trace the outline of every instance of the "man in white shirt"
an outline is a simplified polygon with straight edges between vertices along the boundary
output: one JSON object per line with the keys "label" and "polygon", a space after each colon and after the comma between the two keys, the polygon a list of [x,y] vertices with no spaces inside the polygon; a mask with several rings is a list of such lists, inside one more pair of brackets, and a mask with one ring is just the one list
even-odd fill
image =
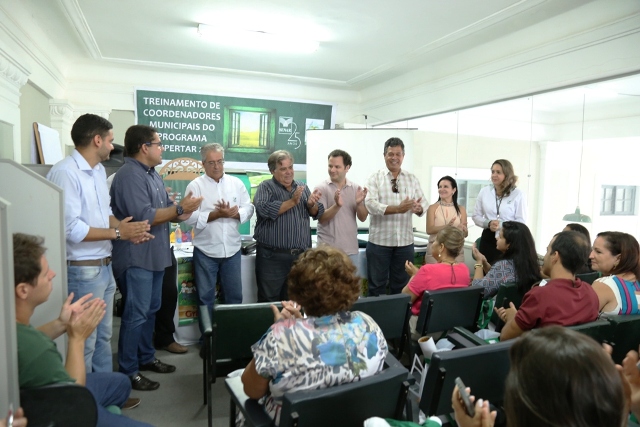
{"label": "man in white shirt", "polygon": [[215,288],[219,271],[225,303],[231,304],[242,303],[241,262],[241,239],[238,226],[251,218],[254,210],[244,183],[239,179],[224,173],[224,149],[219,143],[205,144],[201,149],[202,162],[205,170],[205,175],[196,178],[187,186],[186,193],[192,192],[194,197],[204,197],[202,204],[185,223],[194,227],[194,254],[193,258],[195,279],[200,305],[213,306],[215,299]]}
{"label": "man in white shirt", "polygon": [[401,168],[405,153],[404,144],[401,139],[394,137],[386,141],[384,147],[384,157],[387,169],[382,169],[370,176],[367,187],[368,191],[365,203],[371,217],[369,239],[366,250],[368,286],[368,296],[376,296],[386,293],[387,283],[391,294],[400,293],[409,280],[409,275],[404,271],[405,262],[414,260],[414,241],[412,215],[422,216],[427,210],[428,204],[417,177]]}
{"label": "man in white shirt", "polygon": [[357,267],[358,251],[356,215],[360,221],[366,221],[368,214],[364,201],[368,190],[349,180],[346,176],[352,165],[351,155],[342,150],[333,150],[328,157],[328,167],[329,179],[316,187],[322,194],[319,200],[325,207],[324,213],[318,222],[318,228],[317,235],[319,244],[326,244],[340,249],[346,253]]}
{"label": "man in white shirt", "polygon": [[103,299],[107,305],[105,316],[85,343],[85,355],[86,372],[112,372],[112,352],[111,347],[113,302],[116,286],[111,266],[112,245],[111,240],[131,240],[135,242],[141,242],[151,237],[147,232],[150,228],[148,221],[131,222],[132,216],[119,221],[114,216],[111,208],[105,169],[101,162],[108,159],[112,150],[114,137],[111,123],[102,117],[92,114],[84,114],[77,119],[72,128],[71,135],[75,148],[72,154],[54,165],[47,175],[47,179],[64,189],[65,209],[65,225],[68,289],[69,293],[73,292],[75,301],[90,293],[97,298]]}

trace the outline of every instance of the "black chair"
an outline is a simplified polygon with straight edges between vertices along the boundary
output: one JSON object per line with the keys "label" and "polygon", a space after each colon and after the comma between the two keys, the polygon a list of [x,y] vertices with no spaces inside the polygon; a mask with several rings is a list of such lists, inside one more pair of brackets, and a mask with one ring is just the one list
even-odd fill
{"label": "black chair", "polygon": [[483,288],[478,286],[446,289],[431,292],[425,291],[422,298],[422,303],[417,322],[416,331],[420,336],[424,336],[430,333],[437,332],[445,332],[457,326],[466,328],[473,331],[477,330],[476,324],[482,304]]}
{"label": "black chair", "polygon": [[397,358],[401,358],[409,335],[409,319],[411,314],[410,310],[411,306],[410,297],[408,294],[398,294],[394,295],[383,295],[376,297],[359,298],[354,304],[350,310],[353,311],[360,311],[370,316],[380,327],[387,342],[394,340],[398,340],[398,350],[395,355]]}
{"label": "black chair", "polygon": [[614,327],[612,323],[605,319],[599,319],[594,321],[578,325],[569,326],[568,328],[582,333],[591,337],[600,343],[607,342],[613,342],[613,337]]}
{"label": "black chair", "polygon": [[[234,304],[216,305],[214,311],[205,306],[199,306],[199,314],[203,327],[203,378],[204,402],[208,407],[208,418],[209,426],[212,426],[212,405],[211,384],[216,382],[217,377],[225,376],[233,370],[245,367],[253,357],[251,346],[259,340],[273,323],[273,312],[271,308],[272,303],[259,303],[257,304]],[[280,308],[282,303],[273,303]]]}
{"label": "black chair", "polygon": [[[517,288],[517,284],[511,282],[500,285],[495,298],[495,303],[494,307],[498,308],[500,307],[505,308],[509,308],[509,303],[513,302],[518,309],[524,296]],[[493,311],[490,318],[490,322],[494,325],[497,332],[500,332],[504,324],[495,311]]]}
{"label": "black chair", "polygon": [[98,419],[97,405],[93,396],[87,388],[79,385],[66,383],[64,384],[56,384],[35,388],[20,390],[20,402],[30,427],[64,427],[68,426],[87,427],[95,427]]}
{"label": "black chair", "polygon": [[613,348],[612,358],[616,363],[620,364],[630,350],[638,351],[640,343],[640,315],[618,315],[614,316],[605,316],[612,323],[613,331],[613,337],[610,343]]}
{"label": "black chair", "polygon": [[428,416],[449,415],[453,410],[451,404],[451,396],[453,391],[455,378],[460,377],[476,397],[488,400],[495,405],[500,405],[504,399],[504,383],[510,368],[509,355],[509,349],[515,340],[509,340],[504,342],[450,351],[434,353],[427,373],[419,404],[420,409]]}
{"label": "black chair", "polygon": [[[363,425],[365,419],[375,416],[402,420],[409,386],[407,379],[408,372],[406,368],[396,365],[388,366],[376,375],[354,382],[317,390],[291,392],[284,394],[279,427],[298,426],[296,427],[353,426]],[[225,379],[225,384],[230,394],[230,427],[235,426],[236,406],[244,414],[246,426],[258,427],[275,425],[258,401],[249,398],[244,394],[243,385],[239,377]]]}
{"label": "black chair", "polygon": [[600,277],[600,273],[598,271],[594,271],[594,272],[583,273],[581,274],[577,274],[576,277],[577,278],[581,280],[590,284],[593,284],[594,281]]}

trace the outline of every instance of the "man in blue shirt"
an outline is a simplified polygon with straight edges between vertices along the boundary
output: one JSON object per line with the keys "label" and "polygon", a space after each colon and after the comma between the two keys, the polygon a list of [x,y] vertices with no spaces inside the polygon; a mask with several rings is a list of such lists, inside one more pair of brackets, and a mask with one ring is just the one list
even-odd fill
{"label": "man in blue shirt", "polygon": [[112,240],[118,239],[139,242],[147,240],[149,227],[148,221],[133,222],[131,217],[127,217],[120,221],[113,216],[106,180],[105,168],[100,162],[108,159],[113,148],[113,134],[112,125],[108,120],[93,114],[86,114],[78,117],[71,130],[71,135],[75,148],[72,154],[54,165],[48,174],[47,179],[64,189],[65,213],[65,224],[68,288],[69,293],[73,293],[76,301],[89,293],[107,303],[106,314],[101,322],[85,343],[84,355],[87,372],[111,372],[113,367],[111,347],[113,303],[116,286],[111,266]]}
{"label": "man in blue shirt", "polygon": [[112,210],[116,218],[132,217],[136,220],[149,222],[154,239],[143,245],[135,245],[130,242],[119,240],[114,243],[113,265],[114,275],[119,281],[125,300],[125,305],[121,324],[118,347],[119,370],[130,377],[133,388],[137,390],[156,390],[160,384],[143,376],[138,372],[148,370],[160,373],[169,373],[175,371],[175,367],[163,363],[155,358],[155,351],[152,340],[156,313],[161,304],[162,282],[165,268],[171,265],[169,222],[185,221],[200,205],[202,198],[195,198],[188,194],[175,206],[165,189],[163,181],[154,168],[162,163],[163,144],[154,128],[143,125],[133,125],[125,133],[125,163],[116,174],[110,189]]}

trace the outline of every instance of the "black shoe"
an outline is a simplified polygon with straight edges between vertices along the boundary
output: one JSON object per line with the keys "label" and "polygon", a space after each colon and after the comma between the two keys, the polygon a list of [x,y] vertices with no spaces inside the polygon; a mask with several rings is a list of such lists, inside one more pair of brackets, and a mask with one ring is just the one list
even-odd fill
{"label": "black shoe", "polygon": [[159,388],[160,384],[145,377],[140,374],[130,377],[132,389],[140,391],[148,391],[155,390]]}
{"label": "black shoe", "polygon": [[163,363],[159,359],[155,359],[153,362],[139,366],[139,370],[144,371],[152,371],[158,373],[171,373],[177,370],[175,366]]}

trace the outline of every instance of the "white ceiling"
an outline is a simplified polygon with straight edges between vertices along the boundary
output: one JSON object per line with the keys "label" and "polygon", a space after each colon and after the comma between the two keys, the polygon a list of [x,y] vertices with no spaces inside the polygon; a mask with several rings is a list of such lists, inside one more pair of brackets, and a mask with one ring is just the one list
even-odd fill
{"label": "white ceiling", "polygon": [[[32,13],[33,18],[72,62],[86,59],[136,64],[149,64],[227,72],[289,77],[325,84],[346,85],[357,89],[381,82],[528,27],[594,0],[402,0],[391,3],[387,0],[307,0],[303,2],[288,0],[235,0],[231,1],[193,0],[22,0]],[[266,53],[229,48],[200,38],[196,31],[197,24],[229,25],[235,22],[239,26],[250,26],[256,30],[288,32],[302,32],[322,43],[314,54]]]}

